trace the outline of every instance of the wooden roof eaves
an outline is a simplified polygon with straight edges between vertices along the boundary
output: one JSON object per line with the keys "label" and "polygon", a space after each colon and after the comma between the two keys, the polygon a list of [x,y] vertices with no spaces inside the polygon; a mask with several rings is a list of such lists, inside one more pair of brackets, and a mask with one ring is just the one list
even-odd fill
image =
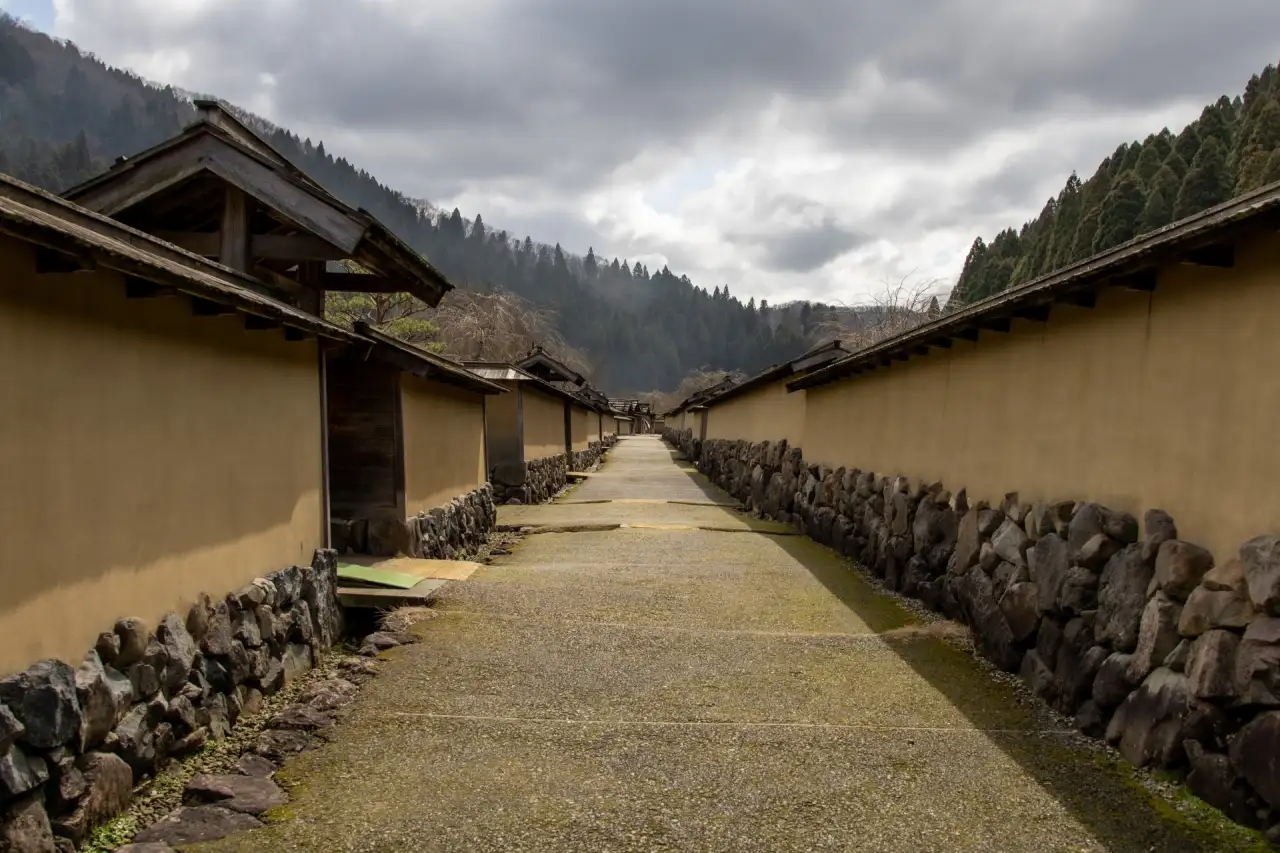
{"label": "wooden roof eaves", "polygon": [[418,376],[487,395],[508,394],[508,389],[497,383],[485,379],[469,371],[462,365],[413,345],[394,336],[381,331],[362,321],[354,323],[355,333],[375,346],[375,353],[389,362]]}
{"label": "wooden roof eaves", "polygon": [[[262,201],[290,220],[296,221],[298,215],[280,200],[279,185],[273,199],[262,199],[262,172],[257,184],[247,180],[245,165],[252,163],[265,170],[278,181],[283,181],[333,209],[352,223],[349,229],[329,228],[314,220],[297,224],[354,258],[375,267],[391,266],[378,272],[407,281],[405,291],[434,308],[454,286],[443,273],[405,243],[366,210],[353,208],[325,189],[282,156],[277,160],[247,146],[222,128],[201,119],[178,135],[115,165],[101,174],[65,192],[63,197],[78,203],[108,183],[120,181],[161,158],[189,145],[196,146],[194,163],[176,173],[174,178],[146,186],[146,194],[130,197],[128,205],[111,207],[100,212],[112,215],[160,192],[204,168]],[[226,149],[248,160],[238,164]]]}
{"label": "wooden roof eaves", "polygon": [[1255,219],[1280,214],[1280,181],[1034,280],[986,298],[967,307],[871,346],[787,384],[788,391],[812,388],[884,366],[936,348],[949,348],[955,339],[977,341],[980,330],[1008,331],[1013,319],[1047,320],[1051,306],[1068,303],[1092,308],[1097,290],[1110,287],[1150,290],[1155,288],[1157,267],[1182,260],[1188,254],[1223,241],[1227,234]]}
{"label": "wooden roof eaves", "polygon": [[52,250],[84,257],[98,267],[105,268],[200,299],[230,306],[242,313],[278,322],[283,326],[343,343],[353,340],[351,332],[277,300],[262,291],[262,283],[234,271],[58,197],[0,173],[0,232]]}
{"label": "wooden roof eaves", "polygon": [[515,365],[528,372],[528,365],[538,362],[542,363],[565,378],[561,381],[571,382],[577,385],[585,384],[585,378],[580,374],[550,355],[539,346],[534,352]]}

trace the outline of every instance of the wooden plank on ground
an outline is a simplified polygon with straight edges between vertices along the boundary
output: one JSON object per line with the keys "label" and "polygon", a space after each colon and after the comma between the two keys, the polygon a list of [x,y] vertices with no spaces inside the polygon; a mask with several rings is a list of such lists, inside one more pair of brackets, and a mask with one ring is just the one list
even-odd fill
{"label": "wooden plank on ground", "polygon": [[337,594],[340,605],[351,608],[389,609],[405,606],[424,606],[430,604],[437,596],[439,592],[449,581],[437,579],[423,579],[410,589],[404,590],[367,587],[338,587]]}
{"label": "wooden plank on ground", "polygon": [[483,565],[472,561],[411,558],[405,557],[389,558],[362,556],[345,557],[346,562],[356,565],[423,578],[450,580],[466,580]]}
{"label": "wooden plank on ground", "polygon": [[349,563],[340,563],[337,572],[339,581],[350,584],[369,585],[387,588],[405,590],[410,589],[420,582],[422,578],[415,575],[385,570],[379,567],[360,566]]}

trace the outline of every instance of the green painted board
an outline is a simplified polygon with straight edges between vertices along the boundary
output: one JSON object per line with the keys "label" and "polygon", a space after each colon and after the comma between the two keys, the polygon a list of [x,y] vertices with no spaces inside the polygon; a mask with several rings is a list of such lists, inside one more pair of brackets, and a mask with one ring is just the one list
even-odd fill
{"label": "green painted board", "polygon": [[337,573],[340,581],[363,583],[383,587],[406,590],[413,587],[422,581],[421,577],[369,567],[339,563]]}

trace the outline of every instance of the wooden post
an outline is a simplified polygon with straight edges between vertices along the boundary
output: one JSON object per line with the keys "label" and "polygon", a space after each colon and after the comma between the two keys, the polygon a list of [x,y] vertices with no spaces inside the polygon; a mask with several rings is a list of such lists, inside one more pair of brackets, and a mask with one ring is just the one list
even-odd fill
{"label": "wooden post", "polygon": [[300,294],[298,307],[305,311],[323,319],[325,306],[325,294],[321,281],[325,266],[324,261],[300,261],[298,265],[298,280],[304,286]]}
{"label": "wooden post", "polygon": [[219,255],[219,262],[224,265],[240,272],[248,274],[251,266],[250,246],[249,200],[245,193],[236,186],[227,185],[222,216]]}

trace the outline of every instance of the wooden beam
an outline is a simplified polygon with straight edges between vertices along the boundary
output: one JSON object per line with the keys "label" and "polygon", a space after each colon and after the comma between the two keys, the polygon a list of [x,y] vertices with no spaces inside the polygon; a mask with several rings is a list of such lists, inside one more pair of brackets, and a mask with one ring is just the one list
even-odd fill
{"label": "wooden beam", "polygon": [[1095,307],[1096,303],[1096,292],[1091,289],[1065,293],[1057,299],[1059,302],[1078,307],[1091,309]]}
{"label": "wooden beam", "polygon": [[976,328],[966,328],[958,330],[954,333],[956,337],[973,342],[977,342],[979,338],[979,330]]}
{"label": "wooden beam", "polygon": [[329,291],[372,293],[393,293],[406,292],[405,286],[401,283],[378,275],[358,273],[336,273],[327,271],[319,274],[317,284],[321,289]]}
{"label": "wooden beam", "polygon": [[1116,285],[1129,290],[1144,292],[1151,292],[1156,289],[1158,276],[1155,270],[1143,270],[1133,274],[1115,279]]}
{"label": "wooden beam", "polygon": [[124,165],[84,191],[68,196],[70,200],[95,212],[113,216],[187,179],[205,168],[195,144],[187,142],[138,162],[125,161]]}
{"label": "wooden beam", "polygon": [[321,278],[324,273],[324,263],[316,261],[303,261],[298,264],[298,280],[303,286],[303,290],[298,299],[298,307],[318,317],[324,317],[325,297]]}
{"label": "wooden beam", "polygon": [[350,255],[364,238],[366,225],[356,220],[344,209],[295,181],[259,161],[211,137],[202,141],[201,152],[209,169],[229,183],[239,187],[261,204],[272,209],[286,219]]}
{"label": "wooden beam", "polygon": [[236,312],[236,309],[232,306],[219,302],[196,297],[192,299],[192,311],[194,315],[202,317],[210,317],[228,315]]}
{"label": "wooden beam", "polygon": [[1007,333],[1011,330],[1011,320],[1007,317],[993,317],[983,321],[982,327],[996,332]]}
{"label": "wooden beam", "polygon": [[1215,244],[1192,250],[1185,255],[1183,262],[1196,265],[1219,268],[1233,268],[1235,261],[1235,249],[1234,244]]}
{"label": "wooden beam", "polygon": [[[255,261],[261,260],[314,261],[340,260],[348,257],[345,253],[315,236],[305,234],[285,235],[251,235],[249,255]],[[221,249],[221,232],[157,232],[155,236],[195,254],[205,257],[219,257]]]}
{"label": "wooden beam", "polygon": [[282,325],[280,321],[275,320],[251,314],[245,315],[244,325],[246,330],[253,331],[270,330],[279,329]]}
{"label": "wooden beam", "polygon": [[285,340],[294,342],[307,340],[314,337],[312,333],[290,326],[285,326],[284,333]]}
{"label": "wooden beam", "polygon": [[1050,314],[1050,305],[1033,305],[1015,311],[1014,317],[1034,322],[1045,323],[1048,321]]}
{"label": "wooden beam", "polygon": [[913,348],[913,352],[920,355],[928,355],[930,352],[930,346],[921,345]]}
{"label": "wooden beam", "polygon": [[97,266],[90,256],[64,252],[42,246],[35,249],[35,266],[37,274],[64,274],[94,270]]}
{"label": "wooden beam", "polygon": [[175,288],[156,284],[135,276],[127,276],[125,282],[125,294],[127,299],[138,299],[168,297],[176,296],[177,292]]}
{"label": "wooden beam", "polygon": [[265,282],[278,292],[270,294],[279,299],[281,291],[289,298],[285,301],[296,302],[305,289],[300,283],[286,276],[269,269],[261,265],[255,265],[253,275]]}
{"label": "wooden beam", "polygon": [[229,185],[225,189],[224,202],[222,214],[218,258],[220,263],[237,271],[248,274],[250,270],[250,200],[246,193],[238,187]]}
{"label": "wooden beam", "polygon": [[947,338],[942,338],[929,342],[928,346],[937,348],[948,349],[952,349],[952,341]]}

